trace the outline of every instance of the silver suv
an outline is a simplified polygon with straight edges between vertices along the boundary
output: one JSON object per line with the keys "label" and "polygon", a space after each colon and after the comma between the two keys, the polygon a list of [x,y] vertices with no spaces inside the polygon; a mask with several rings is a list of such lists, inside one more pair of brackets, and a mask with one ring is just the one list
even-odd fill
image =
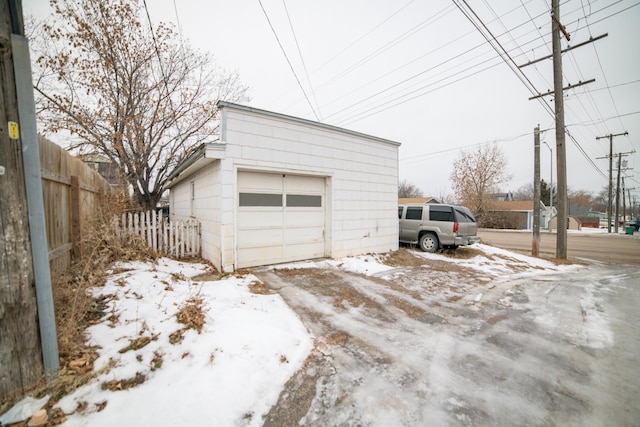
{"label": "silver suv", "polygon": [[468,208],[461,206],[442,204],[413,204],[411,205],[399,205],[398,209],[399,223],[399,241],[405,243],[418,244],[421,250],[428,252],[435,252],[443,248],[455,249],[459,246],[475,244],[481,240],[477,235],[477,226],[475,218]]}

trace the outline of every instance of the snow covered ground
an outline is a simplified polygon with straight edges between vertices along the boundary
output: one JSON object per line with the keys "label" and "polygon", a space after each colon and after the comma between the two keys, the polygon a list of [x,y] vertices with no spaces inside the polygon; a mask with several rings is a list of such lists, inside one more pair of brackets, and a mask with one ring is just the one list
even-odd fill
{"label": "snow covered ground", "polygon": [[[100,356],[95,363],[96,371],[112,366],[89,384],[62,399],[57,405],[68,414],[65,426],[121,426],[144,425],[167,426],[201,426],[262,425],[261,417],[277,399],[281,388],[287,380],[300,366],[312,348],[312,338],[296,316],[277,294],[265,295],[251,293],[250,286],[256,282],[255,276],[229,276],[216,281],[194,281],[190,278],[208,271],[209,267],[202,264],[193,264],[162,258],[155,262],[131,262],[119,264],[104,286],[94,289],[94,295],[108,297],[107,313],[102,322],[88,329],[89,343],[98,346]],[[202,330],[189,329],[184,332],[181,342],[171,343],[173,334],[186,326],[178,322],[177,315],[182,308],[199,299],[204,316]],[[126,389],[130,379],[135,384]]]}
{"label": "snow covered ground", "polygon": [[[300,403],[292,384],[312,379],[312,395],[298,419],[305,425],[470,425],[518,422],[555,424],[576,418],[581,424],[603,399],[584,390],[593,382],[592,371],[602,375],[595,354],[615,347],[616,321],[624,315],[608,306],[608,297],[638,281],[639,273],[603,266],[561,265],[480,244],[466,257],[405,251],[420,262],[407,266],[380,255],[292,263],[219,278],[206,277],[209,266],[162,258],[155,262],[118,263],[104,286],[92,290],[106,304],[102,320],[87,330],[90,344],[98,346],[97,377],[55,404],[67,414],[65,426],[131,426],[136,425],[181,426],[263,426],[272,407],[290,411]],[[606,375],[614,390],[618,380],[629,381],[633,392],[639,390],[638,374]],[[607,418],[608,410],[599,412],[594,424]],[[322,366],[309,362],[313,354],[323,359]],[[614,396],[622,406],[625,398]],[[637,408],[627,416],[638,416]],[[263,281],[275,290],[265,289]]]}

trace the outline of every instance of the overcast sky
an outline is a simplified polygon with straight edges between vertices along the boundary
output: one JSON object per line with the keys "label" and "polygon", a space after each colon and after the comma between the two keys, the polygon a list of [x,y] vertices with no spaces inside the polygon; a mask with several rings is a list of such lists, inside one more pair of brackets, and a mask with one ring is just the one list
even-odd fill
{"label": "overcast sky", "polygon": [[[173,21],[194,47],[214,53],[220,66],[239,72],[244,83],[252,88],[250,106],[326,123],[400,142],[400,178],[415,184],[427,195],[438,196],[452,193],[449,177],[454,159],[463,151],[495,141],[505,154],[511,179],[502,190],[513,191],[533,182],[533,130],[539,123],[543,139],[553,150],[554,185],[556,166],[554,104],[551,95],[531,101],[532,92],[543,93],[553,89],[552,60],[545,60],[521,69],[524,74],[512,70],[452,1],[326,0],[318,3],[306,0],[211,0],[207,1],[147,0],[148,11],[154,25],[161,21]],[[576,142],[567,137],[568,189],[598,192],[607,185],[609,141],[595,138],[627,131],[630,135],[613,138],[614,153],[632,152],[640,147],[640,2],[636,0],[561,0],[560,17],[572,40],[562,39],[563,48],[608,33],[608,37],[563,54],[564,86],[595,78],[595,82],[565,92],[565,124]],[[551,54],[550,0],[490,1],[467,1],[478,17],[517,66]],[[640,202],[640,153],[627,156],[626,184]],[[26,0],[23,12],[39,14],[48,7],[48,0]],[[541,146],[541,177],[550,180],[550,148]]]}

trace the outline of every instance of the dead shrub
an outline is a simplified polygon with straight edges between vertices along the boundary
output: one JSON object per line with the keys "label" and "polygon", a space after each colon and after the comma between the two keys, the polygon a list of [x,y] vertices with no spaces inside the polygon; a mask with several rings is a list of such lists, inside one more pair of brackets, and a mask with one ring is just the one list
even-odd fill
{"label": "dead shrub", "polygon": [[101,386],[102,390],[118,391],[125,390],[132,388],[145,382],[147,378],[143,373],[137,372],[135,376],[127,379],[117,380],[112,380],[108,382],[104,382]]}
{"label": "dead shrub", "polygon": [[[32,394],[39,395],[51,394],[52,398],[48,404],[49,408],[62,397],[104,371],[96,372],[92,369],[97,356],[96,348],[86,346],[85,328],[98,322],[107,314],[107,307],[113,297],[109,295],[96,297],[88,293],[89,289],[103,286],[107,276],[107,272],[115,261],[130,260],[156,260],[158,255],[153,251],[140,239],[118,236],[113,219],[120,216],[128,207],[123,195],[106,195],[103,200],[101,208],[90,217],[82,217],[82,233],[80,245],[80,258],[75,260],[68,270],[52,278],[52,287],[60,363],[60,370],[56,379],[43,386],[38,390],[34,390]],[[110,363],[105,369],[110,369]]]}
{"label": "dead shrub", "polygon": [[182,306],[176,315],[177,321],[186,326],[170,334],[169,341],[172,344],[178,344],[182,342],[184,335],[188,329],[195,329],[200,334],[205,322],[204,321],[205,317],[202,308],[203,299],[201,298],[192,297]]}
{"label": "dead shrub", "polygon": [[185,325],[185,329],[194,329],[200,334],[204,324],[204,315],[202,308],[203,299],[201,298],[191,297],[185,304],[176,315],[178,322]]}

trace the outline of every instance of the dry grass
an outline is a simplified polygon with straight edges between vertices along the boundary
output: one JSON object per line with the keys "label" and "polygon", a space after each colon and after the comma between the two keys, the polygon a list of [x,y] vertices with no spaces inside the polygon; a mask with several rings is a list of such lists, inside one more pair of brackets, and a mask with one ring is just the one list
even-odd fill
{"label": "dry grass", "polygon": [[205,322],[205,317],[202,308],[203,299],[201,298],[192,297],[182,306],[176,315],[177,321],[185,326],[170,334],[169,341],[173,345],[181,343],[187,330],[192,329],[196,330],[200,334]]}
{"label": "dry grass", "polygon": [[421,258],[415,255],[409,250],[406,248],[400,247],[397,251],[391,252],[383,259],[384,263],[390,266],[417,267],[424,265],[427,261],[423,258]]}
{"label": "dry grass", "polygon": [[267,285],[261,282],[254,282],[250,284],[249,285],[249,291],[254,294],[263,295],[270,295],[275,293],[275,291],[271,290]]}
{"label": "dry grass", "polygon": [[415,319],[413,320],[423,318],[426,314],[425,310],[412,304],[407,300],[394,295],[388,294],[382,294],[392,305],[406,313],[410,318]]}
{"label": "dry grass", "polygon": [[[102,210],[90,218],[83,218],[82,228],[81,259],[75,261],[67,271],[52,280],[52,286],[60,365],[60,369],[56,378],[49,383],[28,391],[30,395],[39,397],[49,394],[51,398],[47,407],[49,414],[49,421],[47,425],[57,425],[65,421],[64,416],[50,408],[61,398],[110,368],[110,364],[98,373],[94,371],[93,364],[97,357],[96,348],[87,346],[85,332],[87,327],[96,323],[105,316],[110,297],[95,297],[89,294],[89,289],[103,286],[107,276],[106,273],[116,261],[137,260],[157,260],[158,254],[148,248],[145,242],[137,238],[118,238],[112,220],[115,215],[120,215],[126,208],[125,199],[119,196],[109,196],[103,203]],[[9,399],[4,399],[0,408],[1,414],[23,397],[14,396]]]}
{"label": "dry grass", "polygon": [[203,299],[201,298],[191,297],[182,307],[176,315],[178,323],[185,325],[185,329],[194,329],[200,334],[205,323],[204,321],[205,317],[202,308]]}
{"label": "dry grass", "polygon": [[125,207],[124,200],[117,196],[105,201],[103,211],[90,222],[83,223],[83,257],[75,262],[70,269],[55,280],[53,284],[53,295],[61,366],[66,366],[72,361],[85,357],[87,351],[84,332],[87,326],[95,323],[105,315],[105,309],[109,299],[92,297],[87,291],[91,288],[102,286],[106,279],[106,272],[115,261],[147,259],[156,259],[158,255],[139,239],[131,238],[121,239],[115,234],[112,218],[122,212]]}

